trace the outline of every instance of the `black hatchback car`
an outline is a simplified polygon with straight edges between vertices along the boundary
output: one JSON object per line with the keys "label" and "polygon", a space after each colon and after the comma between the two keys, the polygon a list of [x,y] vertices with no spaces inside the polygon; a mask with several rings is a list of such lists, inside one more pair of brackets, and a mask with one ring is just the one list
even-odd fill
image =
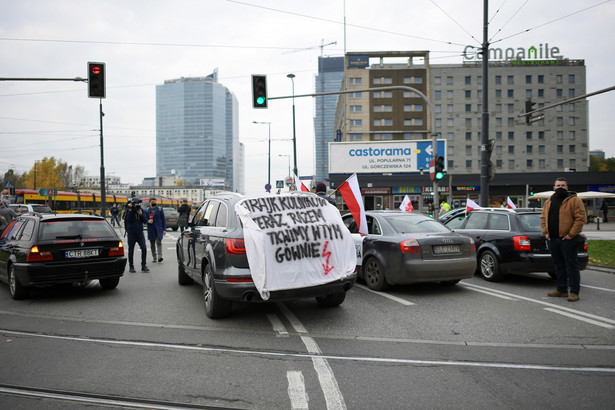
{"label": "black hatchback car", "polygon": [[[260,302],[262,299],[255,285],[251,274],[245,247],[243,227],[234,207],[237,202],[244,198],[241,194],[226,193],[215,196],[203,202],[189,222],[188,227],[179,237],[176,247],[178,267],[178,281],[180,285],[189,285],[195,282],[203,286],[204,304],[206,315],[213,319],[230,316],[233,302]],[[275,301],[314,297],[320,306],[331,307],[340,305],[345,299],[346,293],[356,282],[356,272],[345,279],[316,286],[276,291],[272,291],[268,301]]]}
{"label": "black hatchback car", "polygon": [[22,299],[28,296],[30,287],[77,283],[85,283],[92,280],[98,280],[102,288],[111,289],[116,288],[127,264],[122,241],[103,217],[78,214],[48,214],[28,213],[20,216],[12,221],[0,235],[0,280],[9,284],[9,291],[13,299]]}
{"label": "black hatchback car", "polygon": [[[503,208],[484,208],[474,210],[467,215],[462,213],[444,224],[458,233],[472,238],[476,241],[478,265],[477,269],[483,278],[489,281],[501,281],[507,274],[522,273],[547,272],[552,278],[556,278],[555,269],[546,239],[541,230],[541,209],[531,208],[510,210]],[[583,239],[578,245],[578,257],[581,270],[585,269],[588,263],[587,238],[581,235]]]}

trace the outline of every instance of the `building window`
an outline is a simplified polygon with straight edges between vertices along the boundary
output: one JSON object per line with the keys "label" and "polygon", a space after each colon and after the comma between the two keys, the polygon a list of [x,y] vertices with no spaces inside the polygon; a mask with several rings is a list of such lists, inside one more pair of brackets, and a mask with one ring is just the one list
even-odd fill
{"label": "building window", "polygon": [[575,110],[575,103],[569,103],[568,106],[568,111],[570,112],[574,112]]}
{"label": "building window", "polygon": [[350,105],[350,112],[362,112],[362,106],[360,105]]}
{"label": "building window", "polygon": [[531,99],[532,97],[532,90],[530,89],[526,89],[526,94],[525,92],[526,98]]}
{"label": "building window", "polygon": [[[419,104],[413,104],[415,105],[409,104],[408,105],[404,105],[404,112],[420,112],[423,110],[423,106]],[[392,110],[392,105],[391,107],[391,112]]]}
{"label": "building window", "polygon": [[435,121],[435,127],[441,127],[441,118],[436,118]]}
{"label": "building window", "polygon": [[447,126],[449,127],[453,127],[454,123],[453,118],[447,118]]}
{"label": "building window", "polygon": [[465,76],[465,83],[466,85],[470,85],[471,83],[471,76]]}
{"label": "building window", "polygon": [[514,76],[510,75],[508,75],[507,78],[507,84],[511,85],[514,84]]}
{"label": "building window", "polygon": [[465,134],[465,138],[467,141],[472,139],[471,138],[472,133],[470,132],[466,132]]}
{"label": "building window", "polygon": [[514,98],[514,90],[512,89],[508,89],[507,92],[507,97],[510,98]]}
{"label": "building window", "polygon": [[514,111],[514,104],[508,104],[507,107],[507,112],[509,113],[513,113]]}
{"label": "building window", "polygon": [[532,159],[528,159],[527,161],[526,159],[526,164],[527,168],[532,168],[533,166],[533,161]]}
{"label": "building window", "polygon": [[382,118],[384,119],[375,119],[374,122],[374,126],[392,126],[392,119],[388,119]]}
{"label": "building window", "polygon": [[508,160],[508,168],[510,169],[514,169],[515,167],[515,161],[513,159],[509,159],[511,160]]}
{"label": "building window", "polygon": [[514,154],[514,145],[509,145],[508,148],[508,153],[510,154]]}
{"label": "building window", "polygon": [[545,152],[545,145],[539,145],[539,146],[538,150],[539,154],[544,154]]}
{"label": "building window", "polygon": [[502,118],[500,117],[496,117],[495,122],[496,127],[501,127],[502,125]]}
{"label": "building window", "polygon": [[436,90],[435,93],[435,98],[436,100],[440,100],[441,98],[441,90]]}
{"label": "building window", "polygon": [[373,79],[373,83],[377,85],[386,84],[392,84],[392,77],[376,77],[374,78]]}
{"label": "building window", "polygon": [[563,108],[561,104],[559,105],[558,105],[555,107],[557,112],[559,112],[563,111]]}
{"label": "building window", "polygon": [[544,159],[539,159],[539,168],[544,169],[546,167],[546,163]]}
{"label": "building window", "polygon": [[514,140],[514,131],[509,131],[508,134],[508,140]]}
{"label": "building window", "polygon": [[574,74],[570,74],[568,77],[568,82],[571,84],[575,83],[575,76]]}
{"label": "building window", "polygon": [[562,84],[563,82],[563,77],[560,73],[560,75],[556,75],[556,84]]}
{"label": "building window", "polygon": [[471,118],[466,118],[465,121],[465,125],[467,126],[471,126],[472,124]]}
{"label": "building window", "polygon": [[532,82],[532,76],[530,75],[526,75],[525,78],[525,83],[527,84],[531,84]]}
{"label": "building window", "polygon": [[507,121],[509,127],[513,127],[515,125],[514,118],[508,118]]}
{"label": "building window", "polygon": [[557,168],[563,168],[564,163],[563,159],[557,159]]}
{"label": "building window", "polygon": [[483,96],[482,98],[483,93],[482,90],[478,90],[477,93],[477,98],[482,100]]}
{"label": "building window", "polygon": [[540,139],[544,139],[545,137],[545,132],[543,131],[539,131],[538,138]]}
{"label": "building window", "polygon": [[500,99],[502,96],[502,90],[500,89],[496,89],[495,93],[495,97],[498,99]]}
{"label": "building window", "polygon": [[471,90],[465,90],[465,97],[466,99],[470,99],[471,97]]}
{"label": "building window", "polygon": [[544,82],[544,75],[538,75],[538,82],[539,84],[543,84]]}
{"label": "building window", "polygon": [[559,140],[563,140],[563,131],[557,131],[556,134],[556,139]]}
{"label": "building window", "polygon": [[437,113],[441,113],[441,104],[436,104],[435,107],[435,112]]}
{"label": "building window", "polygon": [[471,104],[465,104],[465,112],[471,112]]}
{"label": "building window", "polygon": [[539,99],[540,97],[544,97],[544,89],[538,89],[538,95]]}
{"label": "building window", "polygon": [[569,145],[569,152],[571,153],[575,153],[576,151],[576,146],[574,145]]}
{"label": "building window", "polygon": [[495,109],[496,112],[501,113],[502,111],[502,104],[496,104]]}
{"label": "building window", "polygon": [[557,89],[556,90],[556,97],[563,97],[563,89],[559,88]]}
{"label": "building window", "polygon": [[393,135],[390,133],[377,133],[375,134],[374,135],[374,140],[391,140],[393,139]]}
{"label": "building window", "polygon": [[466,160],[466,168],[471,169],[472,167],[472,160]]}
{"label": "building window", "polygon": [[447,76],[447,85],[453,85],[453,77],[451,76]]}
{"label": "building window", "polygon": [[569,117],[569,119],[568,124],[571,125],[575,125],[576,123],[576,118],[574,117]]}
{"label": "building window", "polygon": [[495,84],[500,84],[502,83],[502,79],[501,75],[496,75],[495,78]]}
{"label": "building window", "polygon": [[557,149],[556,147],[557,153],[563,153],[563,145],[557,145]]}
{"label": "building window", "polygon": [[574,159],[569,159],[569,167],[574,169],[575,167],[576,169],[576,160]]}
{"label": "building window", "polygon": [[532,139],[532,131],[527,131],[526,134],[526,139]]}
{"label": "building window", "polygon": [[447,104],[447,113],[453,113],[454,108],[453,104]]}
{"label": "building window", "polygon": [[503,161],[501,159],[497,159],[499,160],[496,160],[496,168],[501,169],[503,165]]}
{"label": "building window", "polygon": [[452,141],[454,140],[454,133],[452,132],[448,132],[447,135],[447,140]]}
{"label": "building window", "polygon": [[354,140],[362,140],[363,138],[363,134],[359,133],[350,133],[349,136],[351,141]]}
{"label": "building window", "polygon": [[563,117],[556,117],[556,125],[559,126],[563,126]]}
{"label": "building window", "polygon": [[421,118],[412,118],[410,119],[404,119],[404,126],[422,126],[423,124],[423,119]]}
{"label": "building window", "polygon": [[447,90],[447,99],[453,99],[453,91],[451,90]]}
{"label": "building window", "polygon": [[533,146],[531,145],[527,145],[526,148],[526,153],[528,154],[532,154],[533,152]]}
{"label": "building window", "polygon": [[497,155],[501,155],[503,153],[503,149],[501,145],[498,145],[494,148],[496,148],[496,153]]}
{"label": "building window", "polygon": [[360,92],[352,92],[354,93],[350,93],[350,98],[362,98],[362,93]]}
{"label": "building window", "polygon": [[472,152],[472,146],[470,145],[466,145],[466,156],[470,156]]}
{"label": "building window", "polygon": [[568,96],[570,97],[574,97],[575,95],[575,89],[569,89],[568,92]]}
{"label": "building window", "polygon": [[354,85],[363,83],[361,82],[362,78],[360,77],[353,77],[349,78],[349,84]]}
{"label": "building window", "polygon": [[440,76],[436,76],[435,78],[434,76],[434,84],[437,85],[441,85],[441,78]]}
{"label": "building window", "polygon": [[572,131],[569,131],[569,138],[570,140],[574,140],[576,136],[576,134],[574,130],[570,130]]}
{"label": "building window", "polygon": [[502,133],[503,132],[500,131],[496,132],[496,140],[502,140]]}
{"label": "building window", "polygon": [[350,119],[350,126],[362,126],[362,120],[360,119]]}

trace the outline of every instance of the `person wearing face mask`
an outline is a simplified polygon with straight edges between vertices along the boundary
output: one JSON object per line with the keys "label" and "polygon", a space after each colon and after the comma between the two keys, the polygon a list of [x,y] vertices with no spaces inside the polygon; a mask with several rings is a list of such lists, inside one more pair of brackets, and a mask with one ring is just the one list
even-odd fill
{"label": "person wearing face mask", "polygon": [[[545,203],[542,211],[541,220],[542,231],[546,238],[556,270],[557,280],[557,289],[548,293],[549,297],[567,297],[567,301],[574,302],[579,300],[580,282],[580,271],[577,251],[580,241],[584,240],[580,234],[586,219],[585,205],[575,192],[568,191],[567,179],[560,177],[555,180],[554,188],[555,192]],[[570,293],[567,292],[570,286]]]}
{"label": "person wearing face mask", "polygon": [[149,205],[145,212],[145,218],[148,220],[147,225],[148,239],[150,242],[153,260],[154,263],[163,261],[162,244],[162,239],[166,232],[166,222],[164,212],[162,208],[157,206],[157,199],[153,196],[150,200]]}

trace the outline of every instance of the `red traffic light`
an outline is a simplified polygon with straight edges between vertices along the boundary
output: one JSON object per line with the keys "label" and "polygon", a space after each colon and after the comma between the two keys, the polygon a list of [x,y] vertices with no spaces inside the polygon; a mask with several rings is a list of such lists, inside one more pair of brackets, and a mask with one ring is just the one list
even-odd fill
{"label": "red traffic light", "polygon": [[96,75],[99,75],[101,71],[99,66],[92,66],[91,68],[91,72]]}
{"label": "red traffic light", "polygon": [[105,63],[99,62],[88,62],[88,97],[93,98],[105,98]]}

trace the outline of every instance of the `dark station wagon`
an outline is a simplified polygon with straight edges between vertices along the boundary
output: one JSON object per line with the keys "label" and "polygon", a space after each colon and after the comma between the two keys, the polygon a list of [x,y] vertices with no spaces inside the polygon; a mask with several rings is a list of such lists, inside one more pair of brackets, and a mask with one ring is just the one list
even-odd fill
{"label": "dark station wagon", "polygon": [[113,289],[117,286],[126,266],[123,243],[108,222],[102,217],[79,214],[44,214],[30,213],[22,215],[10,222],[0,236],[0,280],[9,284],[9,291],[13,299],[23,299],[29,295],[29,288],[61,284],[84,284],[97,279],[103,289]]}

